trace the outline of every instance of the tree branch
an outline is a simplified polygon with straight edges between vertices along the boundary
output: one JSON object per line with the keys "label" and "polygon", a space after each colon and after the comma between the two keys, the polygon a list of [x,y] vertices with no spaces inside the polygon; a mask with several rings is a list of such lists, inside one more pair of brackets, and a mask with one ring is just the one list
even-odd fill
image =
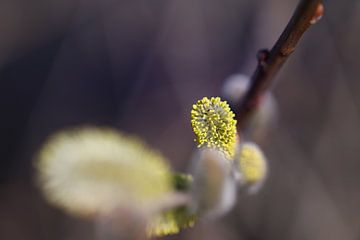
{"label": "tree branch", "polygon": [[305,31],[321,17],[323,13],[323,9],[322,0],[301,0],[289,22],[270,52],[266,50],[260,50],[258,54],[258,64],[256,69],[251,78],[251,84],[245,96],[237,106],[238,106],[235,110],[238,122],[238,128],[240,132],[246,125],[247,121],[254,111],[259,105],[264,94],[269,88],[274,77],[294,50]]}

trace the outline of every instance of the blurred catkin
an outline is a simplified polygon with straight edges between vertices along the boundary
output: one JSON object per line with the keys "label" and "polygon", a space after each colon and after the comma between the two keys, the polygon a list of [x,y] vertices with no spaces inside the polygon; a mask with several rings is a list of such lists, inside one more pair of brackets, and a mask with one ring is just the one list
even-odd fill
{"label": "blurred catkin", "polygon": [[150,208],[160,198],[172,190],[172,183],[170,169],[163,156],[159,153],[151,149],[138,139],[126,136],[114,130],[98,128],[82,128],[61,132],[51,137],[42,148],[35,163],[38,183],[49,202],[73,214],[84,216],[90,216],[96,214],[103,214],[119,206],[127,206],[142,209]]}

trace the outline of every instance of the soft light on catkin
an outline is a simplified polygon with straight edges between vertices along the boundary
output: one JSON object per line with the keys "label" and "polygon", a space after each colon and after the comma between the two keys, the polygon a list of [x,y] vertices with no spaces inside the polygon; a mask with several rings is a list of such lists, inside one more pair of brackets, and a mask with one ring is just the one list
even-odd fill
{"label": "soft light on catkin", "polygon": [[225,214],[234,205],[236,197],[236,184],[232,174],[232,165],[233,163],[227,160],[222,152],[211,148],[204,147],[200,149],[199,148],[192,161],[192,171],[194,178],[193,185],[191,191],[193,199],[192,208],[200,216],[213,218]]}

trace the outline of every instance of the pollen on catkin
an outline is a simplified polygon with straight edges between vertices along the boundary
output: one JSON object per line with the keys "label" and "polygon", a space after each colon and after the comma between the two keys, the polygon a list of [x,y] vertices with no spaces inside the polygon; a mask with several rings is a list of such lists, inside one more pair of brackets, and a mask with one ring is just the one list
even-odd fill
{"label": "pollen on catkin", "polygon": [[263,153],[259,147],[255,143],[247,142],[242,145],[238,162],[239,170],[243,181],[247,184],[254,184],[262,181],[266,177],[267,171],[267,162],[265,157]]}
{"label": "pollen on catkin", "polygon": [[[194,226],[196,217],[195,214],[190,211],[187,206],[180,206],[173,209],[168,210],[157,215],[149,221],[147,228],[147,235],[150,237],[157,237],[175,234],[180,232],[183,228],[189,228]],[[193,178],[191,175],[182,173],[173,173],[173,187],[176,191],[183,192],[188,192],[193,184]]]}
{"label": "pollen on catkin", "polygon": [[215,97],[209,98],[205,97],[194,104],[191,113],[191,125],[196,136],[196,140],[198,143],[198,147],[207,146],[205,147],[215,148],[223,152],[228,159],[232,159],[235,153],[236,143],[236,120],[234,119],[235,115],[231,110],[226,101],[222,101],[219,97]]}
{"label": "pollen on catkin", "polygon": [[185,207],[179,207],[175,209],[170,210],[158,216],[151,221],[148,226],[147,231],[149,237],[157,237],[175,234],[180,232],[182,229],[189,228],[194,226],[196,217]]}
{"label": "pollen on catkin", "polygon": [[169,167],[162,155],[151,149],[138,139],[121,134],[114,130],[91,127],[65,131],[56,134],[49,139],[42,148],[35,163],[38,183],[48,201],[70,213],[81,216],[91,216],[99,214],[105,214],[118,206],[127,207],[135,207],[141,209],[148,209],[163,196],[172,190],[172,181]]}

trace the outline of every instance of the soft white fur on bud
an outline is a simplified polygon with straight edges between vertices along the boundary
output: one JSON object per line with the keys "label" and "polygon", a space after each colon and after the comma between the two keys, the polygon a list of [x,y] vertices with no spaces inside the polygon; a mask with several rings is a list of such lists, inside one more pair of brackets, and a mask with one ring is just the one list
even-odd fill
{"label": "soft white fur on bud", "polygon": [[192,167],[192,171],[194,179],[191,191],[192,197],[192,208],[195,213],[206,218],[214,218],[222,215],[229,211],[235,203],[236,193],[236,183],[232,173],[232,163],[227,160],[222,152],[209,148],[202,148],[198,150],[193,159]]}
{"label": "soft white fur on bud", "polygon": [[[271,93],[272,92],[268,92],[263,96],[263,100],[249,122],[249,125],[247,129],[249,135],[251,135],[251,138],[259,142],[263,140],[267,134],[268,130],[275,125],[277,121],[278,112],[277,101]],[[241,74],[233,74],[226,79],[223,86],[222,92],[225,99],[228,100],[231,105],[238,104],[245,95],[247,90],[250,86],[250,79],[247,75]]]}
{"label": "soft white fur on bud", "polygon": [[238,103],[245,94],[250,84],[250,80],[249,76],[242,74],[233,74],[228,77],[224,82],[222,90],[222,93],[226,100],[228,100],[231,104]]}

